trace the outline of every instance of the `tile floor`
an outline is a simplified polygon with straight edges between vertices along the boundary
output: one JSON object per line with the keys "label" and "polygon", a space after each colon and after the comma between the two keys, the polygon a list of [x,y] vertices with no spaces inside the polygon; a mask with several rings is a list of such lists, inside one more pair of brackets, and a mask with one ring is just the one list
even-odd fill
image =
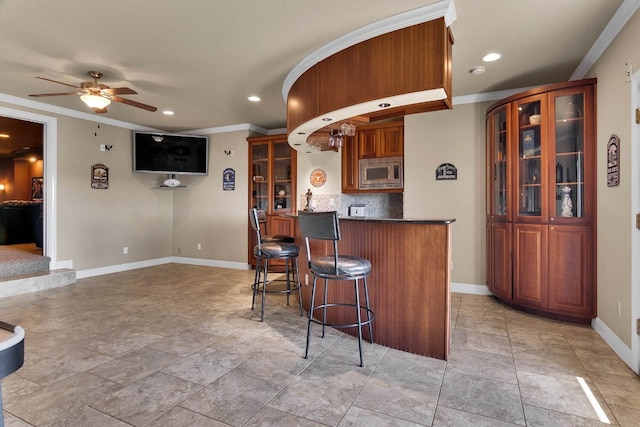
{"label": "tile floor", "polygon": [[509,309],[487,296],[452,295],[452,349],[449,362],[414,355],[376,345],[365,344],[365,368],[358,367],[356,339],[333,330],[323,339],[313,336],[309,360],[302,359],[307,330],[295,304],[287,308],[283,296],[269,295],[265,322],[260,324],[258,313],[250,311],[252,272],[173,264],[79,280],[76,285],[0,299],[0,320],[23,326],[27,332],[25,366],[2,381],[5,425],[10,426],[309,426],[603,426],[580,383],[593,395],[610,425],[640,426],[640,381],[590,328],[541,319]]}

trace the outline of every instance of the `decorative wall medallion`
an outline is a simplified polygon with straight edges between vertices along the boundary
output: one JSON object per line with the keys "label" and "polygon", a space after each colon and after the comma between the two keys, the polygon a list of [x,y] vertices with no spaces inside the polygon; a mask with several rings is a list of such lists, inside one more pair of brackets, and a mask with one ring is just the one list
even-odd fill
{"label": "decorative wall medallion", "polygon": [[449,163],[443,163],[437,167],[436,172],[436,180],[457,180],[457,168],[453,164]]}
{"label": "decorative wall medallion", "polygon": [[91,166],[91,189],[109,189],[109,169],[103,164],[98,163]]}
{"label": "decorative wall medallion", "polygon": [[315,187],[320,187],[325,184],[327,178],[326,173],[323,169],[317,168],[311,172],[310,176],[310,180],[311,184]]}
{"label": "decorative wall medallion", "polygon": [[614,134],[612,134],[608,141],[607,148],[607,186],[610,187],[619,185],[619,176],[620,170],[619,166],[620,162],[620,140],[618,136]]}

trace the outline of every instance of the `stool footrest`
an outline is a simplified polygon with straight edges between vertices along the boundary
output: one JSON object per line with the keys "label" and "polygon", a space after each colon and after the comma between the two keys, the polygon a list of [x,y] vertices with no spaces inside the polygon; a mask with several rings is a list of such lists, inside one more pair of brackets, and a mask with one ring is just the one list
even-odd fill
{"label": "stool footrest", "polygon": [[[360,305],[360,309],[366,311],[368,319],[363,319],[360,323],[346,324],[339,324],[325,323],[312,317],[310,319],[311,322],[321,325],[336,328],[349,328],[361,326],[370,324],[374,320],[375,316],[373,310],[369,309],[365,306]],[[325,304],[314,306],[310,313],[312,313],[317,310],[332,307],[352,307],[354,308],[358,306],[355,304],[333,303]]]}

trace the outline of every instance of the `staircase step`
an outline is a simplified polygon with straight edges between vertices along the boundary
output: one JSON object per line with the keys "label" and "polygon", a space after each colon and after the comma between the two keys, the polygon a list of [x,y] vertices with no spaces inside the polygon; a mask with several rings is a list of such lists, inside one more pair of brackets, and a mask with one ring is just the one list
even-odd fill
{"label": "staircase step", "polygon": [[72,269],[59,269],[33,275],[0,279],[0,298],[10,296],[39,291],[68,285],[76,283],[76,271]]}

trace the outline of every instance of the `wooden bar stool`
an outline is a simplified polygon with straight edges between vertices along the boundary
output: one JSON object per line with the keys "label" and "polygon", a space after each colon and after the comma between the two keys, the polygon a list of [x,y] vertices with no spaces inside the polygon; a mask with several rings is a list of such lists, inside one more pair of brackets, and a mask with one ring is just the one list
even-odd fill
{"label": "wooden bar stool", "polygon": [[[373,344],[373,337],[372,322],[375,316],[369,305],[369,298],[367,282],[372,266],[370,261],[364,258],[355,256],[338,254],[338,242],[340,238],[340,232],[337,212],[311,212],[301,211],[297,213],[301,232],[304,237],[308,264],[313,276],[312,293],[308,321],[308,328],[305,355],[307,359],[310,341],[311,324],[316,323],[322,325],[322,337],[324,337],[325,327],[329,326],[337,328],[357,328],[360,360],[360,366],[363,366],[362,343],[362,326],[368,325],[370,341]],[[327,303],[327,288],[330,281],[354,281],[355,304],[340,301]],[[328,307],[354,307],[356,323],[340,324],[331,324],[327,322],[327,311]],[[333,242],[333,253],[329,255],[311,256],[309,241],[314,239]],[[318,278],[324,279],[324,298],[322,304],[315,305],[316,282]],[[360,298],[359,283],[361,279],[365,296],[365,305],[361,305]],[[322,320],[317,320],[313,318],[314,310],[322,309]],[[362,313],[366,314],[366,319],[363,319]]]}

